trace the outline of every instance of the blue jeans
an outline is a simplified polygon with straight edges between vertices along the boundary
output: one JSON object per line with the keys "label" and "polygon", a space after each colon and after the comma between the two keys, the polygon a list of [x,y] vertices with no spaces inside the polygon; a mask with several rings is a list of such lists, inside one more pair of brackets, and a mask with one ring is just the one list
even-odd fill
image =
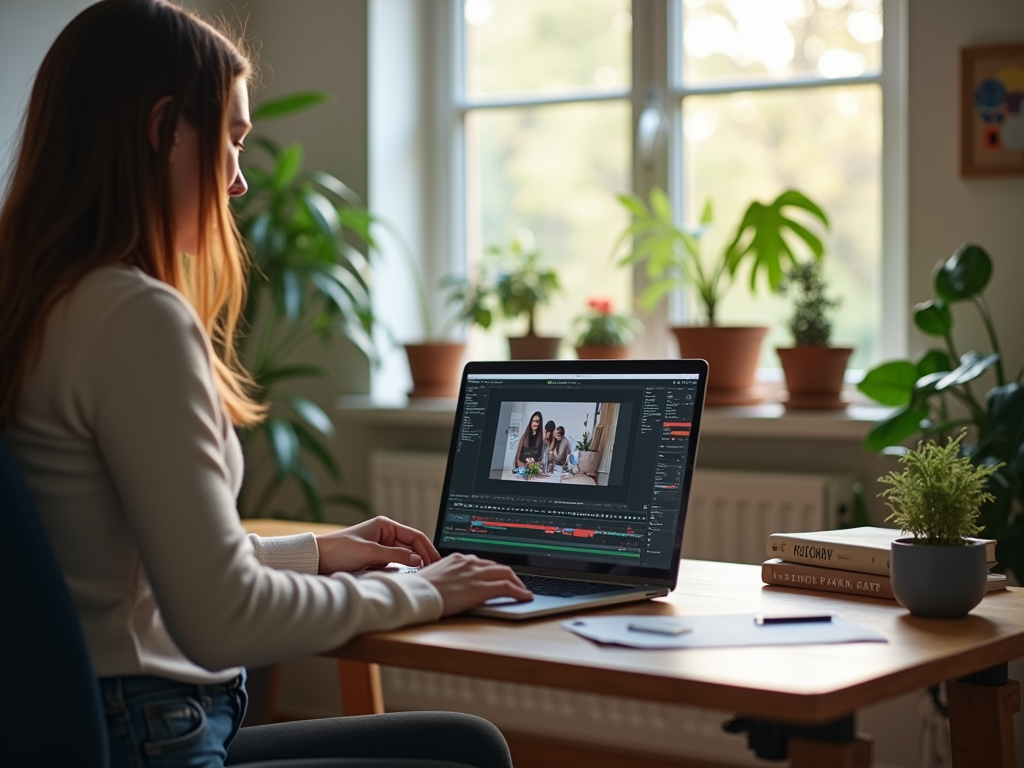
{"label": "blue jeans", "polygon": [[112,768],[222,768],[228,747],[237,732],[246,710],[245,672],[225,684],[203,686],[183,683],[152,676],[129,676],[99,679],[107,717]]}

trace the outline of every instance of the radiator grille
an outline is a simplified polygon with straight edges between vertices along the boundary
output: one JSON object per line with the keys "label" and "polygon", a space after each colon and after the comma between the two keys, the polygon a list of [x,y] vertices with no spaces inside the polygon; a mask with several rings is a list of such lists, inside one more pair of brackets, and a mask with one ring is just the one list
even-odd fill
{"label": "radiator grille", "polygon": [[[451,675],[385,667],[382,675],[386,705],[389,710],[451,709],[480,715],[509,730],[565,739],[565,723],[572,722],[572,739],[620,748],[717,760],[734,765],[760,765],[750,755],[742,738],[724,733],[720,728],[728,713]],[[706,470],[695,473],[684,531],[683,557],[760,564],[765,558],[765,540],[769,533],[834,527],[850,502],[851,478],[842,476],[781,474]],[[371,455],[371,498],[374,511],[432,535],[435,528],[447,457],[443,454],[379,451]]]}

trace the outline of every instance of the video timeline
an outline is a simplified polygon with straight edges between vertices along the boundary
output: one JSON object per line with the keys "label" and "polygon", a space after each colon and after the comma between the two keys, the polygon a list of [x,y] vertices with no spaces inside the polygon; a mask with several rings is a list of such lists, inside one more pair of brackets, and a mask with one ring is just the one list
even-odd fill
{"label": "video timeline", "polygon": [[447,541],[544,551],[595,554],[637,559],[641,557],[641,550],[647,527],[642,516],[614,516],[601,513],[582,513],[571,515],[536,513],[486,512],[451,512],[446,519],[444,537]]}

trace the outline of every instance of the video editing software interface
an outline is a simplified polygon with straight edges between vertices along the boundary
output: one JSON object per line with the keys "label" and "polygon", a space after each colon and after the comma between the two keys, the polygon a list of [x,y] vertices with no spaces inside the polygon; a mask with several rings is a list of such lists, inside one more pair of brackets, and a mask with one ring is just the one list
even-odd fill
{"label": "video editing software interface", "polygon": [[690,441],[691,425],[698,394],[698,373],[653,375],[615,374],[568,375],[556,379],[530,374],[468,376],[440,542],[442,548],[516,554],[659,569],[670,569]]}

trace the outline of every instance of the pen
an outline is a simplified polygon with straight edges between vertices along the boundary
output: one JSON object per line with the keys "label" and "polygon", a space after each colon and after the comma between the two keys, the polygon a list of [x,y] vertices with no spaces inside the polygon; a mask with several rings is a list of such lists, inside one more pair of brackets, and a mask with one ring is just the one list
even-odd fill
{"label": "pen", "polygon": [[754,622],[758,625],[787,624],[802,623],[819,623],[832,621],[832,614],[822,614],[820,615],[787,615],[771,616],[759,615],[755,617]]}

